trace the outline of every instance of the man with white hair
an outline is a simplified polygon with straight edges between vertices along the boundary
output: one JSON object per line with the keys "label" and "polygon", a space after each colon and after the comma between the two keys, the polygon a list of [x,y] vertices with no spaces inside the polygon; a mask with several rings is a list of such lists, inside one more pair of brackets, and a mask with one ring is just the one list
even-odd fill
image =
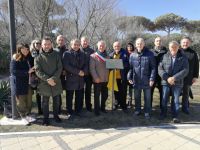
{"label": "man with white hair", "polygon": [[173,123],[178,123],[181,121],[178,119],[179,103],[179,97],[182,90],[184,79],[185,76],[187,76],[189,67],[187,58],[186,57],[179,49],[179,45],[178,42],[174,41],[173,41],[169,43],[169,51],[164,55],[162,60],[159,65],[158,72],[162,80],[161,83],[163,87],[163,94],[161,111],[160,118],[161,120],[165,118],[167,114],[167,104],[169,100],[170,93],[171,91],[172,97],[172,113]]}
{"label": "man with white hair", "polygon": [[134,89],[135,107],[135,115],[137,116],[141,114],[141,94],[143,90],[144,96],[144,107],[145,117],[146,119],[150,119],[151,107],[151,87],[153,86],[155,79],[156,71],[156,67],[153,53],[148,49],[145,46],[145,44],[144,39],[140,38],[137,38],[135,44],[136,48],[134,52],[135,53],[132,53],[129,59],[130,69],[128,75],[128,79],[130,84],[132,84]]}
{"label": "man with white hair", "polygon": [[[105,41],[102,41],[102,40],[97,43],[97,51],[91,55],[90,60],[90,72],[92,76],[94,84],[94,111],[96,116],[99,116],[100,114],[100,109],[101,111],[101,112],[106,113],[105,104],[108,97],[108,90],[107,86],[108,80],[109,71],[106,67],[106,61],[105,59],[109,58],[106,51],[106,45]],[[101,106],[100,103],[100,94],[101,96]]]}

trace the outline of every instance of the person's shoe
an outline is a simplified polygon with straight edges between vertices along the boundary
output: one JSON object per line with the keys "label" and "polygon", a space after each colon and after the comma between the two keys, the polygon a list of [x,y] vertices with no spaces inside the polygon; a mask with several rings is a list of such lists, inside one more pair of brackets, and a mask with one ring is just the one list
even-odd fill
{"label": "person's shoe", "polygon": [[88,108],[87,110],[88,112],[92,112],[92,108]]}
{"label": "person's shoe", "polygon": [[100,116],[100,113],[99,112],[95,112],[95,116]]}
{"label": "person's shoe", "polygon": [[175,123],[180,123],[180,120],[177,118],[173,118],[172,122]]}
{"label": "person's shoe", "polygon": [[167,117],[164,115],[160,115],[159,118],[159,120],[163,120]]}
{"label": "person's shoe", "polygon": [[126,115],[128,112],[128,110],[127,109],[123,109],[123,111]]}
{"label": "person's shoe", "polygon": [[22,117],[21,121],[23,125],[30,125],[30,122],[25,118],[27,117],[23,118]]}
{"label": "person's shoe", "polygon": [[182,112],[188,115],[190,114],[189,110],[186,109],[182,109]]}
{"label": "person's shoe", "polygon": [[138,116],[142,113],[140,111],[136,111],[135,110],[134,115]]}
{"label": "person's shoe", "polygon": [[36,120],[34,117],[30,116],[26,116],[26,119],[29,123],[37,121]]}
{"label": "person's shoe", "polygon": [[38,115],[42,115],[43,114],[42,110],[38,110]]}
{"label": "person's shoe", "polygon": [[55,122],[57,123],[61,123],[63,121],[58,117],[60,116],[55,116],[57,117],[54,117]]}
{"label": "person's shoe", "polygon": [[44,119],[42,125],[45,126],[49,126],[49,119]]}
{"label": "person's shoe", "polygon": [[104,109],[102,109],[101,112],[106,113],[108,112]]}
{"label": "person's shoe", "polygon": [[150,119],[150,117],[149,113],[145,113],[145,119]]}

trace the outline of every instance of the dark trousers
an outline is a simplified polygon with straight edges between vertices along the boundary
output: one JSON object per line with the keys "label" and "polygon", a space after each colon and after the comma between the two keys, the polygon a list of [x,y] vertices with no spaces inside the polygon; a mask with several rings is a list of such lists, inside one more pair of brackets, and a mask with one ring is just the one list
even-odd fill
{"label": "dark trousers", "polygon": [[[47,96],[42,96],[42,105],[43,111],[44,119],[48,119],[49,117],[49,98],[51,97]],[[54,118],[57,117],[58,117],[59,106],[60,104],[58,103],[60,103],[59,99],[59,95],[55,96],[53,98],[53,112]]]}
{"label": "dark trousers", "polygon": [[41,96],[39,93],[36,93],[36,98],[38,109],[38,113],[41,114],[42,113],[42,109]]}
{"label": "dark trousers", "polygon": [[[94,109],[95,113],[99,113],[101,107],[101,110],[105,110],[105,104],[108,97],[108,93],[107,82],[103,82],[101,83],[94,83]],[[100,102],[100,94],[101,96],[101,105]]]}
{"label": "dark trousers", "polygon": [[179,103],[179,98],[182,88],[182,87],[173,86],[163,85],[163,95],[162,102],[161,115],[166,116],[167,114],[167,106],[170,96],[170,92],[172,95],[172,101],[171,103],[172,115],[173,119],[174,117],[178,117]]}
{"label": "dark trousers", "polygon": [[159,94],[160,98],[159,96],[160,100],[160,109],[162,106],[162,85],[160,84],[155,85],[155,83],[152,88],[151,86],[151,108],[152,106],[153,100],[153,96],[155,88],[157,88],[159,90]]}
{"label": "dark trousers", "polygon": [[82,109],[83,98],[84,90],[85,89],[80,89],[82,90],[67,90],[66,95],[67,102],[65,103],[67,103],[66,108],[67,106],[67,110],[69,114],[73,114],[73,108],[72,110],[73,100],[73,96],[75,92],[75,113],[80,113]]}
{"label": "dark trousers", "polygon": [[151,95],[151,90],[150,88],[142,89],[136,89],[135,87],[134,91],[135,105],[135,110],[139,112],[141,112],[141,94],[143,90],[144,96],[144,112],[147,113],[151,113],[151,103],[150,105],[151,101],[151,99],[150,95],[151,97],[150,93]]}
{"label": "dark trousers", "polygon": [[86,108],[87,110],[91,110],[92,109],[91,98],[91,89],[93,81],[92,83],[92,77],[90,76],[85,76],[84,81],[85,79],[85,89],[84,93],[85,95],[85,102]]}
{"label": "dark trousers", "polygon": [[190,85],[184,85],[182,91],[182,110],[184,111],[188,111],[189,107],[189,99]]}
{"label": "dark trousers", "polygon": [[118,91],[114,91],[115,99],[115,101],[116,99],[119,105],[120,105],[123,110],[126,110],[127,108],[126,102],[127,88],[127,81],[124,81],[120,79],[117,79],[117,81]]}

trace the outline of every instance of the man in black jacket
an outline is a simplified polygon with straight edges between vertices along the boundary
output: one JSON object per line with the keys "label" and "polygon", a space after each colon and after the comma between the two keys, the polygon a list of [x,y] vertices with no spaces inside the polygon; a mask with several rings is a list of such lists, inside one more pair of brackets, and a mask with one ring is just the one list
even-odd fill
{"label": "man in black jacket", "polygon": [[196,52],[190,48],[191,40],[189,37],[183,37],[181,40],[181,49],[184,53],[188,59],[189,65],[189,71],[188,75],[184,78],[183,92],[182,97],[182,111],[187,114],[189,114],[189,93],[191,85],[196,82],[197,79],[199,75],[199,63],[198,56]]}
{"label": "man in black jacket", "polygon": [[[92,111],[91,96],[92,79],[92,77],[89,72],[90,71],[88,70],[88,74],[84,76],[85,84],[85,101],[86,109],[91,112]],[[89,42],[89,41],[87,37],[82,37],[81,40],[81,48],[82,46],[81,50],[85,53],[86,56],[87,66],[89,70],[89,68],[90,55],[94,53],[94,51],[91,47],[90,49]]]}
{"label": "man in black jacket", "polygon": [[[63,53],[68,50],[66,47],[65,41],[65,37],[62,35],[58,35],[56,39],[57,48],[54,50],[58,51],[59,54],[62,61]],[[63,68],[62,73],[60,77],[63,90],[65,90],[66,79],[65,78],[65,72]],[[59,109],[59,113],[60,115],[62,108],[61,110],[62,104],[62,98],[60,94],[60,102]]]}
{"label": "man in black jacket", "polygon": [[85,58],[85,54],[80,50],[80,41],[77,39],[73,39],[70,44],[71,45],[71,49],[63,54],[63,66],[66,72],[66,88],[67,110],[70,115],[73,114],[72,104],[73,98],[74,92],[75,94],[75,114],[79,116],[81,116],[82,105],[84,90],[84,77],[88,72],[88,68],[87,63]]}
{"label": "man in black jacket", "polygon": [[162,45],[161,37],[157,36],[159,37],[156,37],[154,43],[154,47],[151,51],[153,52],[156,62],[156,77],[154,85],[151,88],[151,107],[152,105],[153,99],[153,95],[155,87],[157,87],[159,91],[160,97],[160,107],[161,109],[162,99],[162,90],[161,79],[159,75],[158,76],[158,71],[157,69],[160,62],[163,56],[167,51],[166,47],[162,46],[161,43]]}

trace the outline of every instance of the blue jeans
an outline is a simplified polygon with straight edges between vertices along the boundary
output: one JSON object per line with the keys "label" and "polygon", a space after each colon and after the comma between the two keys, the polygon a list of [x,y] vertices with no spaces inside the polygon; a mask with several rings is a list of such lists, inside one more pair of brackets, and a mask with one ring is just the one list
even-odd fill
{"label": "blue jeans", "polygon": [[171,92],[172,97],[173,101],[172,99],[172,116],[173,118],[178,117],[179,103],[179,98],[182,88],[182,87],[173,86],[163,85],[163,95],[162,100],[161,115],[166,116],[167,114],[167,105],[169,100],[170,94]]}
{"label": "blue jeans", "polygon": [[135,87],[134,91],[135,105],[135,110],[141,112],[141,94],[143,89],[144,95],[144,112],[146,113],[150,113],[151,111],[151,88],[141,89],[136,89]]}

